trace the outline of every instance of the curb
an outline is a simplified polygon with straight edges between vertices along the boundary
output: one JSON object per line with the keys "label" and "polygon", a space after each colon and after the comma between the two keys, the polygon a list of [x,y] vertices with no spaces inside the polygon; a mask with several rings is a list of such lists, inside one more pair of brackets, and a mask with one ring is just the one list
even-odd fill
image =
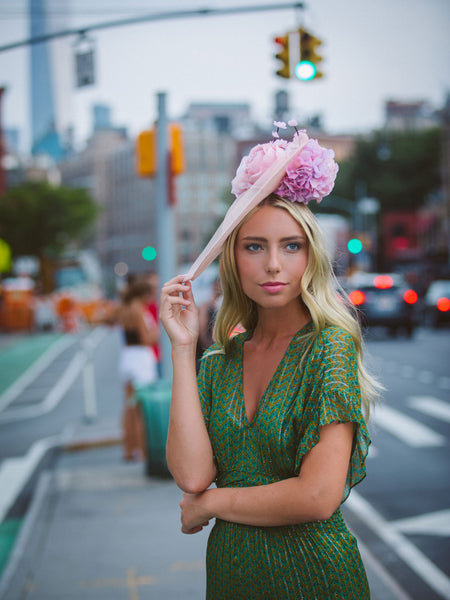
{"label": "curb", "polygon": [[109,438],[102,438],[94,440],[82,440],[70,442],[65,444],[62,449],[67,452],[75,452],[97,448],[116,446],[122,444],[122,438],[118,437],[113,437]]}

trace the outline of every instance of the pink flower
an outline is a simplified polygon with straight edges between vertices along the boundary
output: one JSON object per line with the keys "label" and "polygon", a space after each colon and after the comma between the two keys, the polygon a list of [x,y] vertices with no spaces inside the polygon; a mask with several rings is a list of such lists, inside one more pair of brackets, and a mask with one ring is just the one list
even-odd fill
{"label": "pink flower", "polygon": [[255,182],[276,160],[283,152],[288,142],[286,140],[278,139],[271,142],[257,145],[252,148],[249,154],[243,158],[237,170],[236,175],[232,181],[232,193],[238,196],[251,187]]}
{"label": "pink flower", "polygon": [[[333,188],[339,165],[334,160],[334,154],[333,150],[321,147],[315,139],[310,139],[298,155],[294,157],[287,167],[285,175],[275,193],[294,202],[300,202],[306,204],[313,199],[320,202],[323,197],[328,195]],[[277,139],[265,144],[260,144],[252,148],[249,154],[242,159],[232,183],[232,193],[238,196],[251,187],[260,176],[270,167],[292,142],[281,139]]]}
{"label": "pink flower", "polygon": [[321,147],[315,139],[310,139],[306,145],[298,155],[294,157],[287,167],[286,173],[280,185],[275,192],[282,197],[288,198],[293,201],[302,202],[306,204],[311,200],[315,199],[319,202],[332,191],[338,170],[338,166],[334,159],[334,154],[333,150]]}

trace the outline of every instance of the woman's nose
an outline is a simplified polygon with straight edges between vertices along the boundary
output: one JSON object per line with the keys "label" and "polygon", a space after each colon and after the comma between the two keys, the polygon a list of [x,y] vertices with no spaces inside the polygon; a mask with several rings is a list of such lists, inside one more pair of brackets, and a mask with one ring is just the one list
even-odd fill
{"label": "woman's nose", "polygon": [[266,267],[268,272],[272,273],[275,272],[279,272],[281,269],[280,262],[280,258],[278,252],[274,249],[269,251],[267,263]]}

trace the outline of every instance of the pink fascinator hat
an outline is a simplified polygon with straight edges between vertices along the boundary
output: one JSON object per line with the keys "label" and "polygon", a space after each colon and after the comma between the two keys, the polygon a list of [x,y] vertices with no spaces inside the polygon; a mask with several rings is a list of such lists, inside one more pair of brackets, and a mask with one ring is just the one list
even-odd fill
{"label": "pink fascinator hat", "polygon": [[232,192],[237,197],[228,210],[221,224],[205,248],[185,275],[184,280],[193,280],[203,272],[220,253],[226,239],[247,214],[263,200],[272,193],[295,202],[306,204],[313,199],[320,202],[322,198],[330,193],[333,188],[338,169],[333,150],[321,147],[315,139],[310,139],[305,132],[297,130],[296,121],[289,121],[288,125],[296,128],[292,141],[279,138],[279,129],[286,129],[285,122],[273,122],[278,129],[272,133],[275,139],[270,142],[254,146],[247,156],[243,157],[232,182]]}

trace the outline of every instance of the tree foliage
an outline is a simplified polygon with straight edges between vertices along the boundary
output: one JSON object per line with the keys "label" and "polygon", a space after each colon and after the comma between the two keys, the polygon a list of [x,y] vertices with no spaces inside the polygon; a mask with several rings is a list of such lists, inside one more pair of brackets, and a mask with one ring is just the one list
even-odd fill
{"label": "tree foliage", "polygon": [[33,255],[42,259],[46,257],[55,257],[61,254],[70,243],[83,241],[95,219],[98,213],[97,206],[86,190],[52,185],[46,182],[27,182],[22,185],[8,190],[5,195],[0,198],[0,237],[10,245],[14,257],[24,255]]}
{"label": "tree foliage", "polygon": [[439,129],[427,129],[429,130],[396,132],[378,131],[369,139],[359,139],[351,159],[341,164],[335,187],[335,194],[354,200],[358,189],[363,190],[364,195],[377,198],[380,202],[382,210],[413,210],[422,206],[428,197],[439,189],[440,181],[441,149],[441,133]]}

